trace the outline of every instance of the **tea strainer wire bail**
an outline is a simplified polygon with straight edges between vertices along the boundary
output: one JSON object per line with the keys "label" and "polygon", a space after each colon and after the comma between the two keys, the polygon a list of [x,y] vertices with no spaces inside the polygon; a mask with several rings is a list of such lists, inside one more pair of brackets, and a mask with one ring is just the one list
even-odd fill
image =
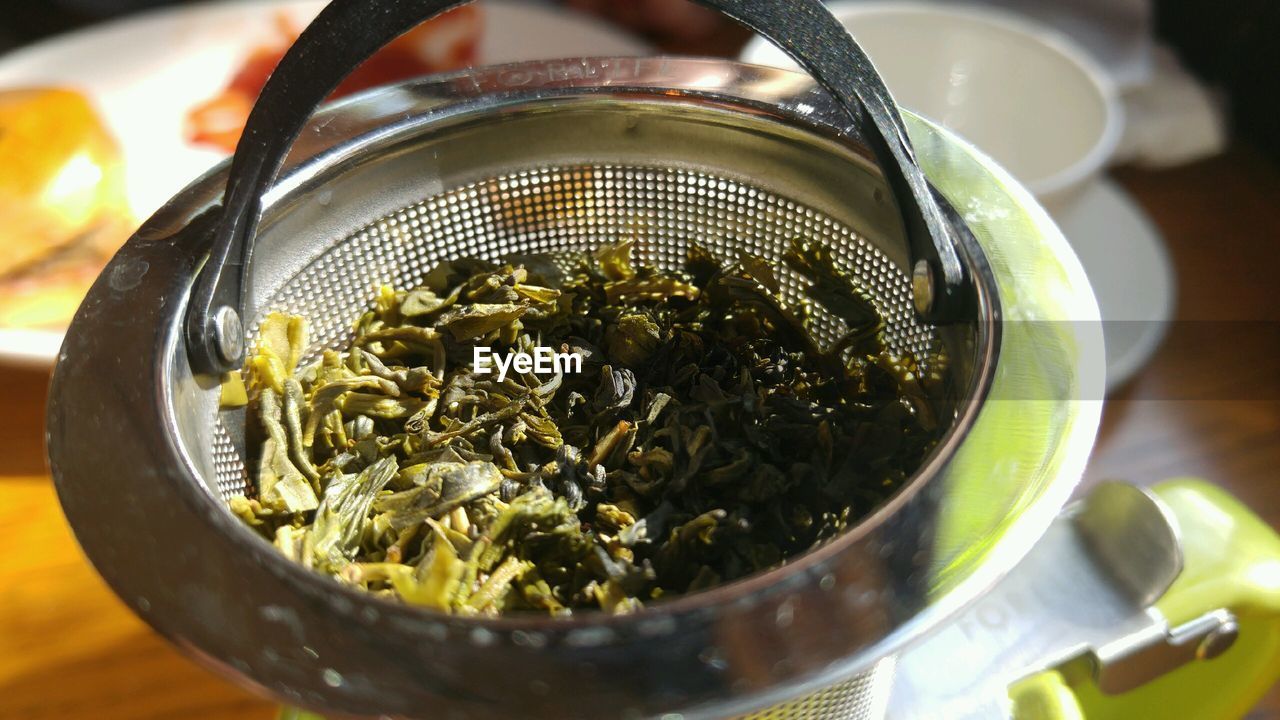
{"label": "tea strainer wire bail", "polygon": [[[235,159],[182,191],[125,245],[93,289],[70,329],[50,395],[49,453],[63,507],[86,552],[116,593],[157,630],[227,674],[291,703],[338,713],[452,718],[734,717],[819,688],[820,717],[865,718],[883,693],[881,659],[961,602],[962,596],[930,584],[944,558],[934,522],[955,484],[943,474],[976,421],[997,362],[1001,333],[994,277],[970,229],[923,177],[898,113],[864,55],[818,2],[707,2],[775,38],[821,78],[827,92],[802,75],[719,60],[676,58],[577,59],[488,68],[394,85],[324,108],[305,134],[300,129],[342,76],[382,44],[456,2],[341,0],[324,11],[278,68],[255,110]],[[939,368],[952,402],[938,446],[900,493],[846,533],[784,565],[710,590],[661,601],[634,615],[454,617],[356,591],[290,561],[228,511],[226,500],[255,492],[242,411],[220,409],[218,373],[236,369],[263,311],[289,312],[307,319],[313,352],[338,348],[377,286],[411,287],[443,259],[587,249],[631,231],[632,221],[644,221],[647,260],[671,267],[695,241],[726,257],[743,250],[773,261],[800,232],[822,239],[883,307],[887,342]],[[983,507],[1023,511],[1026,492],[1039,492],[1056,513],[1063,479],[1050,462],[1044,478],[982,476]],[[557,215],[574,192],[596,209]],[[969,598],[998,572],[988,568],[963,588]],[[779,283],[795,299],[802,286],[782,268]],[[829,340],[841,326],[822,320],[814,331]],[[918,138],[926,166],[940,155]],[[1014,524],[1038,533],[1046,517]],[[1052,447],[1058,433],[1030,434]]]}
{"label": "tea strainer wire bail", "polygon": [[[220,214],[214,226],[212,251],[194,286],[186,316],[188,354],[194,371],[218,375],[239,367],[243,359],[243,298],[264,194],[273,185],[287,155],[309,118],[347,75],[387,43],[423,22],[471,0],[335,0],[320,13],[282,60],[263,91],[248,120],[232,164]],[[901,115],[873,64],[851,36],[818,0],[695,0],[704,6],[722,12],[775,43],[811,74],[852,120],[877,158],[902,215],[909,253],[914,304],[920,319],[935,325],[973,318],[972,285],[956,251],[957,235],[968,231],[931,188],[915,158]]]}

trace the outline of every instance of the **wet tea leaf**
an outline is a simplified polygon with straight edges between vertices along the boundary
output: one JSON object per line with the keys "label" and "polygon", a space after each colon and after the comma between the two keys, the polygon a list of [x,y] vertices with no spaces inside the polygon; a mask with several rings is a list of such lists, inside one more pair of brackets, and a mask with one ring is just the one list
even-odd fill
{"label": "wet tea leaf", "polygon": [[[656,600],[705,589],[776,565],[837,535],[901,487],[935,444],[940,423],[938,372],[923,373],[915,358],[886,350],[875,304],[826,246],[799,239],[786,248],[781,266],[744,252],[726,262],[692,243],[683,269],[667,272],[646,264],[632,240],[554,259],[536,255],[505,265],[475,260],[453,260],[434,269],[418,289],[378,288],[370,311],[357,321],[352,345],[299,369],[306,342],[302,319],[269,315],[245,369],[257,496],[230,499],[231,511],[292,559],[356,587],[450,614],[494,614],[525,611],[562,615],[586,609],[625,614]],[[582,370],[478,375],[470,365],[477,345],[497,355],[547,348],[581,355]],[[821,347],[810,327],[815,306],[847,326],[835,341]],[[781,272],[799,279],[803,296],[782,296]]]}

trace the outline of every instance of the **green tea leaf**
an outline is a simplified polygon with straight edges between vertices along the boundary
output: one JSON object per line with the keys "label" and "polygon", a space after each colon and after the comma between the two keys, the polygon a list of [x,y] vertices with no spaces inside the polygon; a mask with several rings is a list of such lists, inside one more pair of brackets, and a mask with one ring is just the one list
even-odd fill
{"label": "green tea leaf", "polygon": [[389,457],[379,461],[357,474],[340,474],[330,478],[307,537],[308,556],[312,566],[326,572],[336,572],[354,559],[375,497],[396,474],[397,466],[395,459]]}
{"label": "green tea leaf", "polygon": [[509,325],[527,312],[528,308],[522,305],[506,304],[475,304],[451,309],[440,316],[438,324],[452,333],[454,339],[459,341],[472,340],[486,336]]}

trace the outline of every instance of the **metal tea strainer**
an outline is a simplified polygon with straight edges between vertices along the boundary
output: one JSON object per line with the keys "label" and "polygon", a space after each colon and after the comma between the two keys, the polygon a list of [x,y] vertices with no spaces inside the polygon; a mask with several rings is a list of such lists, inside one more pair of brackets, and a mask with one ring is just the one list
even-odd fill
{"label": "metal tea strainer", "polygon": [[[897,109],[863,53],[817,0],[701,0],[775,40],[815,77],[722,61],[668,58],[580,59],[477,69],[378,89],[312,113],[346,73],[394,36],[459,2],[444,0],[338,0],[323,11],[281,63],[254,111],[234,160],[188,187],[139,230],[97,281],[71,327],[56,370],[49,410],[49,453],[63,506],[87,554],[121,598],[160,632],[214,668],[290,703],[343,714],[421,718],[788,718],[963,717],[952,693],[923,691],[939,655],[912,655],[1036,548],[1097,581],[1119,567],[1101,540],[1084,554],[1072,528],[1136,527],[1119,537],[1157,559],[1130,584],[1139,590],[1092,602],[1158,641],[1163,621],[1144,610],[1177,572],[1177,546],[1165,513],[1145,494],[1114,489],[1102,514],[1097,503],[1054,521],[1083,467],[1098,419],[1101,351],[1095,305],[1078,264],[1046,216],[1008,176],[952,136]],[[580,250],[632,235],[656,265],[674,267],[694,239],[727,259],[743,248],[771,260],[797,234],[823,239],[862,282],[887,318],[886,340],[946,376],[954,396],[940,445],[902,491],[846,534],[774,570],[623,616],[461,618],[393,603],[351,590],[289,562],[230,514],[223,500],[254,489],[244,467],[243,418],[219,410],[220,375],[237,367],[261,317],[278,309],[308,318],[312,355],[343,344],[380,284],[411,287],[442,259]],[[1001,647],[1031,647],[1018,633],[991,639],[981,701],[965,710],[1002,712],[1001,687],[1063,655],[1057,638],[1010,657]],[[796,297],[802,284],[779,263],[784,295]],[[824,340],[842,333],[837,318],[819,317]],[[1069,606],[1092,586],[1075,582],[1060,598]],[[1010,577],[1038,577],[1043,561]]]}

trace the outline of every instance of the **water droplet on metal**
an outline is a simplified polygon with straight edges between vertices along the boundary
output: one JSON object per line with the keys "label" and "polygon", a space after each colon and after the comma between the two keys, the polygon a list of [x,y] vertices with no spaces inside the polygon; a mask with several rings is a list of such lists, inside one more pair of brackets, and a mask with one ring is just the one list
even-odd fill
{"label": "water droplet on metal", "polygon": [[718,670],[723,670],[727,668],[728,664],[724,657],[722,650],[717,646],[712,646],[699,653],[699,659],[709,666]]}
{"label": "water droplet on metal", "polygon": [[471,642],[477,646],[484,647],[491,645],[495,642],[495,637],[492,632],[484,628],[476,628],[471,631]]}
{"label": "water droplet on metal", "polygon": [[775,614],[775,621],[778,627],[784,629],[790,627],[794,620],[795,607],[793,599],[789,598],[780,605],[778,607]]}

